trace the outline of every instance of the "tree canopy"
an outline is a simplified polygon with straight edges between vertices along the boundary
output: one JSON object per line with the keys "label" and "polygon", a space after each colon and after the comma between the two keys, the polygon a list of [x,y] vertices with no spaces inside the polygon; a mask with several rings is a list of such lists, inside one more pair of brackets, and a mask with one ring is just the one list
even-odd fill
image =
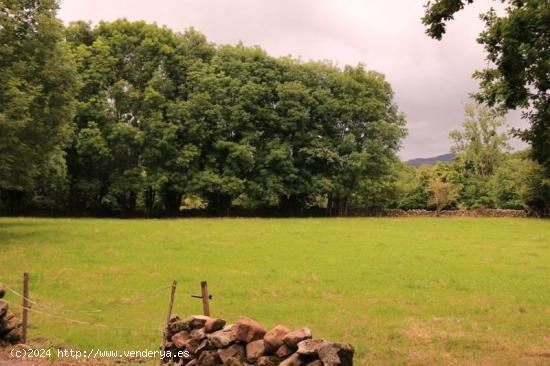
{"label": "tree canopy", "polygon": [[[55,46],[64,51],[64,58],[55,59],[69,69],[57,76],[73,79],[78,74],[78,90],[73,86],[59,90],[71,98],[76,98],[76,103],[64,103],[63,118],[58,120],[67,131],[51,140],[61,157],[66,156],[66,173],[62,190],[43,192],[51,206],[73,213],[134,215],[137,211],[152,214],[177,214],[190,199],[215,214],[227,215],[231,207],[273,210],[285,214],[298,214],[312,208],[326,208],[332,214],[345,214],[349,207],[358,205],[372,207],[384,205],[383,192],[396,177],[393,167],[398,160],[396,153],[405,134],[405,119],[394,104],[392,88],[381,74],[366,69],[363,65],[338,67],[329,62],[302,62],[291,57],[274,58],[260,48],[238,45],[214,45],[192,28],[181,34],[153,24],[123,20],[102,22],[95,26],[85,22],[76,22],[63,29],[54,17],[54,1],[50,13],[57,29]],[[16,191],[25,193],[17,205],[36,205],[35,191],[15,185]],[[14,36],[2,33],[6,43],[14,42]],[[26,146],[12,141],[5,141],[7,146]],[[42,98],[45,91],[36,89]]]}
{"label": "tree canopy", "polygon": [[[405,118],[395,104],[392,88],[383,75],[360,65],[339,67],[329,61],[302,61],[291,57],[275,58],[259,47],[213,44],[192,27],[181,33],[159,25],[121,19],[94,25],[79,20],[65,27],[56,17],[56,0],[0,0],[0,211],[10,213],[41,212],[80,215],[180,215],[184,209],[217,215],[252,212],[274,215],[300,215],[306,213],[345,215],[351,210],[390,208],[527,208],[549,213],[550,207],[547,137],[547,81],[543,80],[549,62],[542,52],[549,42],[536,37],[548,30],[540,25],[548,11],[541,1],[510,1],[508,17],[498,18],[492,11],[484,16],[489,28],[480,37],[496,67],[479,73],[484,88],[479,97],[494,106],[468,105],[463,128],[450,134],[456,159],[452,163],[409,169],[396,156],[405,133]],[[530,107],[531,129],[523,135],[534,145],[530,151],[510,154],[507,135],[502,133],[502,109],[493,107]],[[429,6],[424,20],[432,37],[441,38],[447,21],[469,1],[437,1]],[[528,152],[538,158],[540,163],[527,159]],[[525,31],[525,39],[517,35],[518,29]]]}
{"label": "tree canopy", "polygon": [[[512,109],[521,108],[525,110],[525,117],[530,121],[531,127],[519,134],[532,145],[532,156],[546,169],[547,173],[550,178],[550,97],[548,92],[550,85],[550,2],[546,0],[501,0],[506,4],[505,15],[499,16],[493,8],[480,17],[485,23],[485,29],[476,40],[484,46],[490,66],[474,73],[474,77],[481,81],[481,90],[477,95],[478,100],[503,109]],[[430,37],[441,40],[446,30],[446,22],[453,19],[454,15],[475,0],[433,0],[426,3],[426,13],[422,20]]]}
{"label": "tree canopy", "polygon": [[395,184],[396,196],[395,207],[406,209],[422,208],[440,210],[444,208],[453,209],[477,209],[490,208],[513,209],[527,209],[540,216],[550,213],[550,180],[545,176],[543,166],[529,158],[530,150],[512,152],[509,143],[510,136],[504,130],[502,114],[497,110],[486,106],[470,103],[465,106],[465,119],[460,129],[451,131],[449,135],[455,157],[451,163],[439,163],[435,165],[424,165],[415,169],[401,165],[395,168],[400,171],[398,180]]}
{"label": "tree canopy", "polygon": [[[63,25],[55,16],[57,5],[54,0],[0,0],[0,195],[6,197],[12,192],[39,190],[65,175],[64,148],[70,137],[75,104],[74,97],[77,86],[77,80],[74,63],[63,40]],[[37,181],[42,182],[41,187],[35,186]]]}

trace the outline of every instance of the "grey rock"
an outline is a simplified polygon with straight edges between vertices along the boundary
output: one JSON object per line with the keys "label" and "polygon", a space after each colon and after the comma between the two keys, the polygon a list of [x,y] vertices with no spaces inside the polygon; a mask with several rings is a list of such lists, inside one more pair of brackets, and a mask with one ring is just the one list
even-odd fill
{"label": "grey rock", "polygon": [[323,363],[318,359],[319,360],[315,360],[306,364],[306,366],[323,366]]}
{"label": "grey rock", "polygon": [[353,366],[353,361],[354,349],[352,345],[348,344],[340,343],[332,343],[325,346],[318,350],[318,354],[320,359],[325,366]]}
{"label": "grey rock", "polygon": [[265,334],[263,339],[265,343],[266,352],[274,352],[284,343],[283,339],[290,331],[288,328],[282,325],[277,325],[272,329]]}
{"label": "grey rock", "polygon": [[273,356],[263,356],[258,358],[255,365],[258,366],[277,366],[281,363],[281,359],[277,357]]}
{"label": "grey rock", "polygon": [[283,344],[276,350],[275,355],[278,357],[282,358],[286,357],[294,352],[294,350],[286,345],[287,344]]}
{"label": "grey rock", "polygon": [[265,354],[265,348],[264,341],[265,340],[261,339],[248,343],[246,346],[246,352],[247,360],[252,363],[256,362],[257,359]]}
{"label": "grey rock", "polygon": [[235,342],[235,336],[232,328],[227,328],[229,329],[224,328],[224,329],[208,334],[207,333],[207,337],[215,348],[224,348]]}
{"label": "grey rock", "polygon": [[218,318],[209,318],[205,323],[205,330],[207,333],[211,333],[220,330],[225,326],[226,322],[225,320]]}
{"label": "grey rock", "polygon": [[191,330],[201,328],[205,326],[206,321],[210,319],[210,317],[201,315],[194,315],[185,320]]}
{"label": "grey rock", "polygon": [[314,355],[317,354],[320,349],[325,346],[330,344],[329,342],[323,339],[306,339],[308,340],[301,341],[298,345],[297,353],[304,356]]}
{"label": "grey rock", "polygon": [[212,350],[213,351],[206,351],[202,352],[198,358],[198,365],[203,366],[222,366],[222,362],[217,352]]}
{"label": "grey rock", "polygon": [[206,338],[206,332],[204,327],[202,328],[193,329],[190,333],[190,337],[196,339],[202,340],[202,339]]}
{"label": "grey rock", "polygon": [[299,342],[300,342],[307,339],[311,339],[312,337],[312,333],[310,328],[304,327],[297,330],[287,333],[283,339],[284,343],[291,348],[296,349]]}
{"label": "grey rock", "polygon": [[197,355],[206,350],[213,350],[214,348],[211,343],[208,339],[203,339],[200,344],[195,350],[195,354]]}
{"label": "grey rock", "polygon": [[279,366],[301,366],[303,365],[303,361],[301,359],[299,354],[297,353],[295,353],[293,354],[281,362]]}
{"label": "grey rock", "polygon": [[183,330],[175,334],[171,337],[171,341],[177,349],[178,348],[184,348],[187,342],[190,338],[190,333],[187,331]]}
{"label": "grey rock", "polygon": [[0,317],[4,317],[7,313],[9,308],[9,306],[8,302],[4,300],[0,300]]}
{"label": "grey rock", "polygon": [[225,366],[226,362],[231,358],[238,360],[242,364],[244,364],[246,358],[246,354],[244,346],[239,344],[233,344],[228,347],[217,350],[218,354]]}
{"label": "grey rock", "polygon": [[235,325],[235,329],[236,339],[243,342],[248,343],[263,338],[266,333],[265,329],[261,325],[255,321],[249,318],[241,316],[238,321]]}
{"label": "grey rock", "polygon": [[197,350],[201,345],[202,341],[197,339],[190,338],[186,343],[185,345],[185,349],[190,353],[194,355],[197,355]]}
{"label": "grey rock", "polygon": [[188,323],[187,322],[180,319],[176,320],[168,325],[168,330],[167,332],[169,336],[171,336],[179,332],[184,331],[189,331],[191,330]]}

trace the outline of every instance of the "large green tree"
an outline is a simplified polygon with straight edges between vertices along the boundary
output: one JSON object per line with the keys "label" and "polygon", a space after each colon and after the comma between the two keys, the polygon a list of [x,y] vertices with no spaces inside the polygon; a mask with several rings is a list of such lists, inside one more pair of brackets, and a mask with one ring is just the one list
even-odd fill
{"label": "large green tree", "polygon": [[[532,156],[545,167],[548,176],[550,176],[550,102],[549,98],[550,76],[550,2],[546,0],[502,0],[506,5],[505,14],[500,16],[492,9],[480,16],[485,23],[485,29],[478,38],[478,42],[484,46],[490,66],[475,73],[474,77],[481,81],[481,91],[477,95],[478,99],[491,105],[507,109],[523,108],[531,126],[528,130],[521,132],[521,136],[532,145]],[[431,37],[440,40],[446,29],[446,22],[452,19],[456,13],[475,0],[434,0],[427,3],[423,22],[427,27],[426,32]]]}
{"label": "large green tree", "polygon": [[74,64],[63,41],[63,24],[56,18],[57,4],[55,0],[0,0],[0,191],[4,202],[12,200],[11,205],[20,205],[21,201],[13,201],[14,197],[28,196],[45,189],[54,180],[62,180],[65,173],[64,148],[71,134],[71,120],[74,113],[74,96],[76,89],[76,74]]}
{"label": "large green tree", "polygon": [[449,135],[452,142],[451,151],[457,154],[453,163],[455,171],[461,175],[463,188],[460,195],[460,200],[467,208],[488,207],[496,207],[491,182],[496,172],[508,161],[510,148],[508,143],[509,137],[504,130],[504,120],[502,114],[495,109],[469,102],[465,107],[465,120],[462,125],[462,129],[451,131]]}
{"label": "large green tree", "polygon": [[448,134],[452,142],[451,151],[456,154],[456,158],[459,163],[463,164],[466,173],[487,177],[493,174],[495,170],[506,158],[506,154],[510,149],[508,134],[502,130],[504,127],[504,120],[501,114],[497,111],[486,106],[470,103],[465,106],[465,112],[466,118],[462,125],[462,130],[453,130]]}
{"label": "large green tree", "polygon": [[133,213],[142,195],[147,214],[152,214],[156,203],[162,205],[161,210],[173,214],[178,212],[182,196],[188,188],[203,139],[200,124],[191,122],[189,114],[189,75],[205,67],[203,62],[212,56],[213,48],[206,41],[205,37],[191,29],[183,34],[177,34],[168,29],[145,23],[120,20],[110,23],[102,22],[95,28],[84,22],[73,23],[66,29],[67,39],[77,60],[82,83],[79,95],[79,107],[75,122],[78,132],[69,153],[69,171],[71,175],[71,199],[74,210],[82,210]]}

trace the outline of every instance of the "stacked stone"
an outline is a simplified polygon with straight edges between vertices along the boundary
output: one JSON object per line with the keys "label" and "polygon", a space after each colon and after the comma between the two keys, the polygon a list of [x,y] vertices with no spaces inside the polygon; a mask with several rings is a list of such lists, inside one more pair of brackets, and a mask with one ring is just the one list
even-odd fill
{"label": "stacked stone", "polygon": [[352,366],[354,350],[350,344],[332,343],[322,339],[312,339],[312,331],[308,328],[302,328],[292,331],[281,324],[268,331],[255,321],[246,317],[242,317],[234,324],[227,325],[225,320],[203,316],[193,316],[183,321],[177,316],[172,316],[166,331],[166,348],[173,355],[186,352],[187,357],[167,359],[164,362],[175,362],[181,365],[192,366],[338,366]]}
{"label": "stacked stone", "polygon": [[[443,210],[439,212],[439,216],[462,217],[528,217],[529,215],[528,211],[524,210],[502,209],[479,209],[475,210]],[[438,215],[437,211],[432,211],[420,209],[416,209],[404,211],[405,210],[392,209],[394,210],[384,210],[387,216],[420,216],[433,217]]]}
{"label": "stacked stone", "polygon": [[4,283],[0,283],[0,346],[4,346],[12,344],[16,344],[21,342],[22,336],[21,322],[16,318],[14,314],[9,311],[9,305],[7,301],[3,300],[6,290]]}

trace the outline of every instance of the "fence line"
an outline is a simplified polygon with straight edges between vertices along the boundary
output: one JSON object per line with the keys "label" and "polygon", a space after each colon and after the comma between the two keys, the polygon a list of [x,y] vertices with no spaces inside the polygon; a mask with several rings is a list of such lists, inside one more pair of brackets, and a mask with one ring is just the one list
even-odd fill
{"label": "fence line", "polygon": [[[170,286],[164,286],[164,287],[154,290],[145,293],[145,295],[132,298],[128,299],[123,299],[100,305],[101,306],[109,307],[125,305],[129,305],[134,303],[138,303],[146,300],[152,297],[160,295],[164,291],[172,287]],[[54,312],[84,313],[92,314],[96,314],[105,311],[105,309],[83,310],[78,310],[62,308],[58,308],[42,304],[30,299],[26,300],[37,307],[50,310]],[[26,297],[24,295],[9,287],[5,286],[8,291],[19,297],[24,299]]]}
{"label": "fence line", "polygon": [[[28,307],[27,310],[36,313],[44,315],[50,317],[64,320],[68,322],[77,324],[82,325],[87,325],[100,328],[107,329],[138,331],[142,332],[142,334],[163,333],[163,328],[157,328],[155,329],[151,328],[129,327],[124,327],[99,323],[69,318],[56,314],[49,313],[44,311],[38,310]],[[21,305],[14,303],[11,305],[14,305],[21,309],[25,308]]]}
{"label": "fence line", "polygon": [[[16,296],[26,300],[29,303],[40,309],[38,310],[29,306],[26,307],[15,302],[11,304],[22,310],[26,310],[35,313],[43,315],[48,317],[60,319],[70,323],[89,326],[98,328],[130,331],[141,332],[139,333],[149,335],[155,333],[163,334],[164,329],[160,328],[125,327],[123,326],[111,325],[85,320],[70,318],[58,313],[59,312],[84,313],[87,314],[98,314],[106,309],[97,309],[89,311],[57,308],[41,304],[41,303],[30,299],[10,287],[5,286],[6,289]],[[164,287],[147,292],[142,296],[116,301],[111,303],[103,304],[103,306],[110,306],[127,305],[133,303],[140,302],[155,296],[160,295],[160,293],[172,287],[173,286],[164,286]]]}
{"label": "fence line", "polygon": [[[86,313],[95,314],[100,312],[104,310],[99,309],[87,311],[85,310],[78,310],[66,309],[51,307],[37,302],[27,298],[27,301],[33,305],[37,307],[51,310],[55,312],[67,312],[82,313]],[[25,299],[24,295],[11,288],[7,286],[5,286],[7,290],[14,294],[15,295],[23,299]]]}
{"label": "fence line", "polygon": [[[106,329],[121,330],[138,332],[142,334],[150,335],[154,333],[164,335],[165,329],[160,327],[156,328],[130,327],[111,325],[86,320],[70,318],[58,313],[63,312],[89,314],[97,314],[107,309],[83,310],[77,310],[62,308],[58,308],[42,304],[29,298],[31,296],[22,294],[8,286],[4,285],[7,290],[16,296],[23,299],[23,305],[12,303],[24,313],[28,311],[49,317],[64,320],[65,322],[99,328]],[[171,298],[169,307],[168,320],[170,317],[172,304],[175,291],[176,280],[172,285],[149,291],[142,291],[140,296],[123,299],[109,303],[100,304],[100,306],[110,307],[122,305],[127,305],[144,301],[152,297],[160,294],[168,289],[172,288]],[[208,300],[213,297],[207,293],[206,285],[206,281],[201,282],[202,291],[202,295],[192,295],[192,297],[202,298],[205,315],[209,313],[208,308]],[[34,309],[31,305],[39,309]]]}

